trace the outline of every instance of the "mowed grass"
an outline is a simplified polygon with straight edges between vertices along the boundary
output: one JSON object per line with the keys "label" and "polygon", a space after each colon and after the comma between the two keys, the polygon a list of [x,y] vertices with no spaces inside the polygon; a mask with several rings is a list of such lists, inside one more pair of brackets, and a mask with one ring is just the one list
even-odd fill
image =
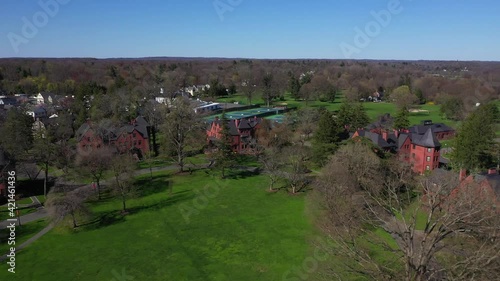
{"label": "mowed grass", "polygon": [[[458,128],[458,123],[444,118],[440,113],[440,105],[427,104],[418,106],[418,108],[425,111],[423,112],[410,112],[410,124],[413,125],[419,124],[425,120],[431,120],[435,123],[444,123],[455,128]],[[272,104],[279,104],[286,103],[289,107],[296,108],[318,108],[322,107],[332,111],[338,111],[345,100],[343,94],[338,94],[334,102],[323,102],[316,100],[307,102],[300,100],[294,100],[288,92],[285,96],[285,101],[276,101]],[[389,112],[394,117],[397,113],[396,105],[392,103],[382,102],[377,103],[371,102],[364,102],[363,104],[370,119],[374,121],[380,116]],[[238,95],[231,97],[218,99],[218,101],[238,101],[242,104],[245,104],[245,97]],[[260,97],[256,97],[252,103],[257,104],[264,105],[263,101]]]}
{"label": "mowed grass", "polygon": [[[16,235],[16,241],[15,239],[16,245],[14,246],[18,246],[45,228],[49,223],[47,219],[43,219],[35,221],[25,224],[20,225],[22,226],[17,226],[15,231]],[[10,230],[6,229],[0,229],[0,256],[8,253],[9,249],[14,245],[8,245],[8,239],[10,234]]]}
{"label": "mowed grass", "polygon": [[[18,254],[15,275],[8,273],[6,264],[0,265],[0,280],[113,280],[124,274],[137,280],[280,280],[285,272],[296,265],[301,265],[308,252],[307,238],[313,232],[304,210],[304,196],[293,196],[283,193],[267,193],[267,179],[263,176],[241,176],[236,179],[221,180],[203,171],[196,171],[193,175],[171,176],[167,173],[156,173],[154,182],[150,183],[146,175],[138,182],[143,188],[141,197],[127,201],[130,214],[124,217],[120,215],[121,202],[113,198],[91,205],[94,212],[94,221],[74,232],[59,228],[53,230]],[[181,208],[193,211],[190,215],[182,214]],[[204,196],[205,191],[209,197]]]}

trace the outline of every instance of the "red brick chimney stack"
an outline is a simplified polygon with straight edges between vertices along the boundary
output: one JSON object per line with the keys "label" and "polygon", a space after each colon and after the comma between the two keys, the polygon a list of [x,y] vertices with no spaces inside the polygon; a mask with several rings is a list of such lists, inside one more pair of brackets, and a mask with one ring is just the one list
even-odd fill
{"label": "red brick chimney stack", "polygon": [[383,130],[385,131],[382,131],[382,137],[386,142],[388,139],[388,135],[389,135],[387,131]]}
{"label": "red brick chimney stack", "polygon": [[467,176],[467,170],[465,169],[460,169],[459,180],[461,181],[465,180],[465,179]]}

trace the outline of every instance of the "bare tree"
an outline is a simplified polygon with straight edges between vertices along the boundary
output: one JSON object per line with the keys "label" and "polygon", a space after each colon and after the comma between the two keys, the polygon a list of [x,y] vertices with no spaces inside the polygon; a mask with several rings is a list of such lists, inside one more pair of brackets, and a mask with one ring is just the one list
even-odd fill
{"label": "bare tree", "polygon": [[91,211],[85,206],[85,201],[89,196],[89,190],[86,186],[71,190],[71,187],[67,186],[59,186],[49,193],[45,206],[47,208],[49,216],[53,219],[55,223],[59,223],[69,216],[71,219],[72,227],[74,228],[78,227],[77,217],[85,217],[89,215]]}
{"label": "bare tree", "polygon": [[280,154],[280,150],[276,148],[269,148],[261,155],[259,159],[263,166],[264,172],[268,177],[270,181],[269,186],[269,191],[275,191],[274,186],[278,181],[281,177],[280,168],[281,170],[282,164]]}
{"label": "bare tree", "polygon": [[122,212],[126,214],[126,202],[127,198],[131,196],[135,190],[135,187],[133,181],[134,180],[135,162],[131,155],[124,154],[122,155],[116,155],[111,161],[110,169],[113,174],[113,179],[111,187],[115,194],[120,195],[122,202]]}
{"label": "bare tree", "polygon": [[113,150],[108,147],[100,147],[92,150],[86,153],[77,155],[76,163],[81,175],[86,176],[90,176],[94,181],[96,185],[97,190],[98,200],[102,199],[101,198],[101,181],[106,171],[110,170],[111,162],[113,158]]}
{"label": "bare tree", "polygon": [[172,152],[175,156],[177,164],[181,173],[183,170],[185,165],[184,161],[187,155],[188,149],[192,149],[198,147],[204,143],[204,139],[201,135],[202,131],[202,121],[199,115],[195,112],[193,107],[189,100],[184,98],[177,98],[174,102],[170,112],[167,115],[162,129],[165,139],[165,147],[167,151]]}
{"label": "bare tree", "polygon": [[306,166],[306,162],[309,157],[309,151],[307,147],[303,146],[298,146],[297,145],[293,146],[285,147],[281,153],[283,158],[282,161],[283,164],[280,169],[279,173],[283,179],[287,182],[288,186],[291,190],[291,194],[295,194],[303,190],[307,185],[308,175],[307,177],[308,170]]}
{"label": "bare tree", "polygon": [[[360,143],[354,143],[341,148],[325,168],[316,185],[327,218],[319,222],[322,227],[334,241],[330,249],[335,255],[345,257],[345,262],[338,269],[377,280],[462,280],[477,277],[481,279],[498,274],[500,253],[500,247],[497,239],[499,226],[498,213],[490,196],[486,196],[474,182],[458,184],[455,174],[440,173],[415,181],[409,166],[396,161],[381,162],[371,148]],[[472,254],[472,248],[481,249],[480,253]]]}

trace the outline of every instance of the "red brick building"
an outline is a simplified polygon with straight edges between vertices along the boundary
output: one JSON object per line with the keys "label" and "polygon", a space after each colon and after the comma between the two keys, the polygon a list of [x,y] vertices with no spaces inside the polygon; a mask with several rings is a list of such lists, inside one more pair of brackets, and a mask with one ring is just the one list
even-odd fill
{"label": "red brick building", "polygon": [[[228,126],[232,141],[231,146],[233,151],[237,153],[244,154],[250,154],[254,153],[257,141],[255,137],[256,130],[257,130],[262,120],[263,119],[255,117],[248,119],[237,119],[228,121]],[[218,117],[212,122],[210,123],[206,131],[208,140],[209,146],[213,146],[216,140],[220,139],[221,135],[222,127],[222,122]]]}
{"label": "red brick building", "polygon": [[[467,172],[464,170],[460,170],[460,183],[458,187],[452,193],[465,192],[470,192],[466,187],[473,186],[480,196],[479,198],[482,202],[476,202],[480,204],[484,204],[489,201],[493,202],[496,206],[500,206],[500,175],[497,169],[493,168],[485,172],[477,174],[472,174],[467,176]],[[496,209],[500,212],[500,209]]]}
{"label": "red brick building", "polygon": [[435,134],[432,128],[428,128],[424,134],[409,133],[408,131],[395,131],[391,132],[387,130],[382,130],[378,133],[364,130],[357,130],[352,136],[352,138],[363,137],[370,139],[375,145],[387,152],[397,153],[402,160],[411,164],[415,172],[421,174],[438,168],[440,161],[440,153],[441,145],[437,139]]}
{"label": "red brick building", "polygon": [[138,117],[130,123],[119,128],[98,126],[90,122],[84,124],[76,131],[76,138],[78,142],[78,151],[83,152],[105,146],[113,147],[120,153],[124,153],[128,152],[137,154],[140,159],[146,153],[150,151],[149,140],[149,125],[142,117]]}

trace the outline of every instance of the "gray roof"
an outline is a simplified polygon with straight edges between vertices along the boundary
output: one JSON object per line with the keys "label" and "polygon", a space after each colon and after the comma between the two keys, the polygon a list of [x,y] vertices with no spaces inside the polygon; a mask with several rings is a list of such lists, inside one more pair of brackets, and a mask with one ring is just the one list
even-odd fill
{"label": "gray roof", "polygon": [[413,144],[429,148],[434,148],[441,147],[441,145],[437,139],[433,130],[430,126],[423,135],[417,134],[413,134],[411,135],[412,141]]}
{"label": "gray roof", "polygon": [[428,121],[429,124],[416,125],[409,128],[409,131],[414,134],[425,134],[429,128],[433,130],[434,133],[438,133],[445,132],[454,131],[454,129],[442,123],[435,123],[435,124],[430,121]]}
{"label": "gray roof", "polygon": [[361,137],[364,137],[369,139],[376,145],[382,148],[396,148],[396,144],[394,140],[395,136],[393,135],[394,138],[388,137],[387,141],[379,134],[363,130],[359,130],[357,134]]}

